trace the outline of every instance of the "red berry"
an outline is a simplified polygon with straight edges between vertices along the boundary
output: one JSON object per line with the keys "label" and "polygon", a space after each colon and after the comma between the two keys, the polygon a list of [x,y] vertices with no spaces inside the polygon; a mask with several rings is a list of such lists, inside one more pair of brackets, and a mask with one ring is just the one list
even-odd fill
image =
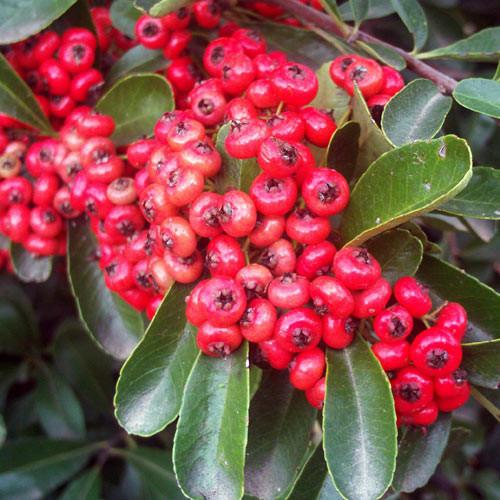
{"label": "red berry", "polygon": [[258,32],[254,30],[242,28],[235,31],[232,36],[236,40],[240,43],[243,48],[245,52],[249,57],[254,58],[266,52],[266,41],[264,37]]}
{"label": "red berry", "polygon": [[360,290],[365,289],[374,284],[381,275],[381,268],[377,261],[366,249],[357,247],[346,247],[337,252],[334,258],[333,265],[333,271],[336,277],[342,281],[346,286],[352,290]]}
{"label": "red berry", "polygon": [[274,71],[281,66],[287,62],[287,58],[285,53],[278,51],[266,53],[260,53],[254,58],[254,62],[257,72],[258,78],[267,78],[271,77]]}
{"label": "red berry", "polygon": [[355,83],[357,85],[363,96],[367,99],[381,91],[384,79],[382,68],[375,60],[360,58],[358,60],[353,62],[345,71],[345,77],[343,87],[349,94],[353,95]]}
{"label": "red berry", "polygon": [[61,63],[54,59],[48,59],[40,65],[39,70],[40,75],[47,89],[50,94],[62,96],[68,93],[70,87],[71,79],[68,73],[64,68]]}
{"label": "red berry", "polygon": [[392,390],[394,397],[396,411],[402,413],[411,413],[419,410],[431,402],[433,398],[433,387],[432,380],[427,377],[414,367],[407,367],[400,370],[391,382]]}
{"label": "red berry", "polygon": [[232,121],[241,122],[248,121],[252,119],[257,118],[258,114],[257,111],[251,101],[245,98],[233,98],[228,104],[226,110],[226,121]]}
{"label": "red berry", "polygon": [[33,185],[33,204],[40,206],[47,206],[51,205],[54,199],[56,193],[59,187],[59,178],[54,174],[49,173],[43,174],[37,178]]}
{"label": "red berry", "polygon": [[294,273],[286,273],[283,275],[272,280],[268,287],[267,293],[269,301],[277,308],[288,309],[299,307],[305,305],[309,300],[309,281],[305,278]]}
{"label": "red berry", "polygon": [[167,250],[164,254],[164,259],[167,271],[175,281],[182,283],[192,283],[200,277],[203,271],[203,259],[201,254],[197,249],[189,257],[180,257]]}
{"label": "red berry", "polygon": [[134,284],[133,267],[126,259],[120,256],[116,256],[112,261],[108,263],[104,269],[104,278],[107,287],[116,292],[121,292],[132,288]]}
{"label": "red berry", "polygon": [[131,236],[142,229],[145,221],[141,213],[137,207],[133,205],[128,205],[124,206],[116,206],[111,209],[105,219],[104,224],[105,230],[107,234],[118,242]]}
{"label": "red berry", "polygon": [[196,340],[198,348],[205,354],[214,357],[226,357],[233,352],[240,346],[243,339],[239,327],[235,325],[223,326],[217,326],[206,320],[198,329]]}
{"label": "red berry", "polygon": [[126,153],[128,162],[135,168],[139,169],[144,167],[148,161],[150,156],[157,145],[156,141],[152,139],[140,139],[130,144],[127,148]]}
{"label": "red berry", "polygon": [[105,137],[111,136],[115,129],[115,124],[114,119],[110,116],[101,114],[97,112],[90,112],[81,118],[76,125],[77,132],[83,137],[87,139],[98,136]]}
{"label": "red berry", "polygon": [[57,254],[60,248],[60,240],[51,238],[46,238],[34,233],[32,233],[24,240],[23,244],[27,251],[36,255],[47,256],[51,256]]}
{"label": "red berry", "polygon": [[164,26],[168,29],[173,31],[177,31],[186,29],[189,25],[191,19],[191,15],[189,7],[183,7],[162,17],[161,20]]}
{"label": "red berry", "polygon": [[368,288],[354,294],[354,307],[353,316],[360,318],[365,318],[376,315],[385,308],[391,296],[392,291],[389,283],[383,278],[379,278],[375,283]]}
{"label": "red berry", "polygon": [[263,109],[276,107],[279,103],[279,99],[276,94],[276,90],[271,80],[269,79],[257,79],[248,85],[246,96],[257,108]]}
{"label": "red berry", "polygon": [[170,216],[165,218],[158,227],[158,236],[162,246],[180,257],[188,257],[195,251],[197,243],[196,235],[195,234],[187,220],[179,216]]}
{"label": "red berry", "polygon": [[104,84],[104,78],[99,70],[92,68],[75,76],[74,76],[71,83],[69,94],[71,98],[78,102],[82,102],[88,100],[96,100],[99,95],[100,91]]}
{"label": "red berry", "polygon": [[159,49],[164,47],[167,43],[169,34],[167,29],[159,18],[154,18],[147,15],[143,15],[136,21],[135,28],[135,35],[140,44],[149,49]]}
{"label": "red berry", "polygon": [[230,131],[225,140],[225,146],[228,152],[232,157],[240,159],[248,159],[257,156],[262,142],[266,139],[269,133],[265,122],[255,118],[248,120],[234,120],[230,122]]}
{"label": "red berry", "polygon": [[427,426],[433,424],[437,420],[439,411],[438,406],[434,401],[432,401],[426,405],[422,408],[412,413],[406,414],[398,415],[398,425],[410,425]]}
{"label": "red berry", "polygon": [[394,295],[399,304],[406,308],[412,316],[419,318],[428,313],[432,307],[432,303],[428,291],[415,278],[407,276],[399,279],[394,286]]}
{"label": "red berry", "polygon": [[262,265],[253,263],[241,268],[236,275],[235,280],[243,287],[248,298],[260,297],[266,294],[267,288],[273,277],[268,268]]}
{"label": "red berry", "polygon": [[300,113],[305,125],[305,135],[308,141],[317,146],[324,148],[328,145],[332,136],[336,129],[336,125],[333,119],[329,113],[313,107],[302,108]]}
{"label": "red berry", "polygon": [[286,221],[286,234],[292,239],[302,244],[309,245],[318,244],[327,238],[330,233],[331,227],[328,218],[316,216],[307,209],[300,209],[300,208],[293,211],[288,217]]}
{"label": "red berry", "polygon": [[189,211],[189,222],[193,230],[201,237],[212,238],[216,236],[222,232],[222,228],[220,225],[220,208],[222,205],[223,197],[219,194],[208,192],[203,192],[191,205]]}
{"label": "red berry", "polygon": [[17,243],[23,243],[28,236],[30,228],[30,211],[27,206],[19,204],[15,204],[10,206],[8,210],[3,214],[1,222],[1,230],[8,238]]}
{"label": "red berry", "polygon": [[382,342],[395,343],[399,343],[409,336],[413,329],[413,318],[406,309],[398,305],[394,305],[377,314],[373,323],[373,327],[376,334]]}
{"label": "red berry", "polygon": [[334,245],[328,241],[324,241],[313,245],[309,245],[305,247],[302,253],[297,260],[297,273],[306,277],[312,281],[315,277],[324,275],[329,273],[331,268],[336,251],[336,249]]}
{"label": "red berry", "polygon": [[166,77],[176,90],[182,93],[187,93],[191,91],[195,85],[201,78],[201,77],[190,56],[185,56],[176,59],[171,62],[167,68],[165,74]]}
{"label": "red berry", "polygon": [[264,248],[269,246],[280,239],[285,229],[285,220],[283,216],[263,216],[258,213],[255,227],[249,236],[250,243],[255,247],[260,248]]}
{"label": "red berry", "polygon": [[253,181],[249,191],[250,196],[254,202],[256,209],[265,216],[273,216],[284,215],[290,211],[295,204],[297,197],[297,186],[294,180],[290,177],[276,178],[266,173],[262,173],[257,177]]}
{"label": "red berry", "polygon": [[322,326],[320,317],[313,310],[302,307],[291,310],[282,315],[277,322],[275,329],[275,337],[279,344],[282,348],[291,352],[301,352],[315,347],[321,339],[322,331]]}
{"label": "red berry", "polygon": [[221,79],[223,89],[226,94],[235,95],[239,95],[246,90],[255,77],[255,69],[252,60],[247,56],[241,53],[231,52],[225,55],[222,66]]}
{"label": "red berry", "polygon": [[151,183],[141,193],[139,199],[139,207],[144,218],[151,224],[159,224],[167,217],[174,216],[176,213],[176,209],[172,204],[167,196],[166,188],[161,183]]}
{"label": "red berry", "polygon": [[387,95],[392,96],[401,90],[404,86],[404,81],[401,75],[398,71],[391,67],[387,66],[382,66],[383,78],[383,83],[382,87],[379,92]]}
{"label": "red berry", "polygon": [[200,302],[200,296],[204,287],[208,282],[210,280],[202,280],[197,284],[191,292],[186,298],[186,310],[185,312],[187,320],[192,324],[196,326],[200,326],[204,322],[207,320],[204,312],[201,307]]}
{"label": "red berry", "polygon": [[305,391],[306,398],[311,405],[312,406],[319,410],[321,410],[323,406],[324,402],[325,394],[325,377],[322,377],[311,387]]}
{"label": "red berry", "polygon": [[206,48],[203,55],[203,63],[205,68],[210,75],[217,78],[221,76],[225,57],[229,54],[243,54],[243,49],[240,43],[232,38],[225,37],[221,37],[210,42]]}
{"label": "red berry", "polygon": [[347,54],[338,57],[334,59],[330,65],[329,70],[330,76],[334,83],[339,86],[343,88],[346,75],[346,71],[349,66],[354,62],[360,60],[360,57],[354,54]]}
{"label": "red berry", "polygon": [[459,341],[450,333],[438,327],[433,327],[419,333],[415,338],[412,343],[410,354],[410,358],[414,365],[427,375],[433,377],[446,375],[456,370],[460,365],[462,358],[462,350]]}
{"label": "red berry", "polygon": [[466,385],[467,389],[465,389],[463,393],[457,396],[448,398],[437,398],[437,404],[439,411],[444,412],[450,412],[455,410],[462,406],[466,403],[469,398],[470,394],[470,385]]}
{"label": "red berry", "polygon": [[235,238],[248,236],[255,226],[257,216],[255,206],[251,198],[244,192],[237,190],[232,190],[223,195],[219,218],[220,224],[224,232]]}
{"label": "red berry", "polygon": [[318,89],[318,81],[314,72],[306,66],[296,63],[287,63],[276,69],[272,76],[272,81],[277,91],[279,98],[287,104],[295,106],[303,106],[309,103],[316,96]]}
{"label": "red berry", "polygon": [[95,50],[89,42],[78,41],[66,41],[58,48],[58,60],[67,72],[74,74],[80,73],[89,69],[93,66],[95,58]]}
{"label": "red berry", "polygon": [[168,200],[173,206],[181,207],[189,204],[198,198],[204,188],[204,175],[199,171],[190,167],[178,167],[169,173],[165,188],[165,192]]}
{"label": "red berry", "polygon": [[[170,38],[166,44],[163,49],[163,54],[165,59],[172,60],[180,57],[187,48],[192,39],[192,35],[190,31],[186,30],[180,30],[172,32]],[[164,21],[161,22],[165,25]]]}
{"label": "red berry", "polygon": [[[216,125],[223,120],[226,111],[227,103],[222,90],[222,86],[216,88],[212,88],[213,81],[209,80],[194,88],[190,93],[188,97],[191,107],[191,111],[194,117],[206,126],[211,126]],[[220,82],[218,79],[214,82]]]}
{"label": "red berry", "polygon": [[449,302],[440,311],[435,325],[450,332],[460,341],[461,341],[467,329],[467,312],[460,304],[453,302]]}
{"label": "red berry", "polygon": [[317,313],[321,315],[329,314],[335,317],[344,318],[350,316],[354,308],[354,300],[350,291],[337,279],[329,276],[319,276],[312,281],[310,288],[311,299]]}
{"label": "red berry", "polygon": [[341,318],[326,314],[322,319],[323,334],[322,338],[324,343],[330,347],[336,349],[343,349],[352,343],[359,326],[359,320],[352,318]]}
{"label": "red berry", "polygon": [[263,141],[259,149],[258,158],[259,166],[270,176],[278,178],[285,178],[295,173],[299,167],[300,161],[300,157],[294,143],[288,142],[271,137]]}
{"label": "red berry", "polygon": [[220,276],[235,277],[239,270],[245,266],[245,257],[237,240],[227,235],[218,235],[210,241],[207,247],[205,263],[212,277],[213,276]]}
{"label": "red berry", "polygon": [[23,177],[12,177],[12,178],[3,180],[0,184],[0,205],[4,207],[17,204],[28,205],[32,198],[33,190],[31,182],[27,179]]}
{"label": "red berry", "polygon": [[212,177],[220,171],[221,163],[221,157],[217,150],[214,147],[209,139],[205,138],[206,139],[192,141],[186,144],[178,154],[179,163],[181,167],[190,167],[196,169],[206,177]]}
{"label": "red berry", "polygon": [[135,202],[137,198],[137,192],[135,186],[134,179],[127,177],[120,177],[108,185],[106,192],[108,199],[115,205],[126,205],[131,204]]}
{"label": "red berry", "polygon": [[36,207],[32,209],[30,216],[30,224],[32,231],[43,237],[50,238],[54,238],[61,233],[63,226],[62,219],[53,207]]}
{"label": "red berry", "polygon": [[286,273],[295,271],[296,257],[294,249],[290,241],[284,239],[280,239],[263,251],[258,260],[259,263],[271,270],[271,271],[276,277]]}
{"label": "red berry", "polygon": [[274,306],[268,300],[260,298],[256,298],[249,302],[239,322],[241,333],[248,341],[257,343],[269,340],[273,335],[275,324],[277,320],[277,312]]}
{"label": "red berry", "polygon": [[263,360],[269,364],[273,368],[277,370],[282,370],[287,368],[293,357],[293,354],[287,350],[283,349],[280,344],[274,337],[269,340],[263,341],[258,344]]}
{"label": "red berry", "polygon": [[290,381],[293,386],[301,390],[307,390],[314,386],[323,375],[325,368],[325,353],[320,349],[316,347],[299,354],[296,356],[290,365]]}
{"label": "red berry", "polygon": [[167,142],[170,148],[174,151],[182,151],[189,142],[201,140],[205,138],[205,127],[197,120],[187,118],[183,118],[175,122],[169,130],[166,136]]}
{"label": "red berry", "polygon": [[409,360],[410,344],[404,340],[395,344],[393,343],[378,342],[373,345],[372,348],[373,353],[379,361],[383,369],[387,371],[397,370],[406,366],[409,364]]}
{"label": "red berry", "polygon": [[220,21],[221,17],[221,13],[220,8],[214,0],[199,0],[193,4],[193,13],[196,21],[199,26],[206,29],[213,29],[217,27]]}
{"label": "red berry", "polygon": [[467,372],[466,370],[460,368],[447,375],[434,378],[434,389],[438,398],[453,398],[469,394],[469,386]]}
{"label": "red berry", "polygon": [[291,111],[286,111],[268,118],[267,125],[270,135],[277,139],[297,143],[303,140],[305,135],[305,126],[304,121],[299,114]]}

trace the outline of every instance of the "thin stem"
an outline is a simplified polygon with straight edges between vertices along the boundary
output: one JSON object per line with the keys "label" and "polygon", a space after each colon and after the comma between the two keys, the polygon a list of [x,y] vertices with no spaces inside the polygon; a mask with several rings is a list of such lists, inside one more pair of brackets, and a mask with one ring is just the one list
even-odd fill
{"label": "thin stem", "polygon": [[489,400],[481,393],[475,388],[471,386],[471,393],[474,398],[477,402],[493,415],[494,418],[500,423],[500,409],[496,407],[494,403]]}
{"label": "thin stem", "polygon": [[324,30],[332,33],[349,41],[353,35],[358,40],[368,43],[376,43],[381,45],[396,52],[404,58],[409,69],[435,83],[443,94],[451,94],[457,84],[457,81],[431,66],[418,59],[413,55],[398,47],[383,41],[361,30],[354,30],[351,28],[345,32],[327,15],[303,4],[298,0],[268,0],[268,2],[279,6],[292,13],[299,19],[308,23],[312,23]]}

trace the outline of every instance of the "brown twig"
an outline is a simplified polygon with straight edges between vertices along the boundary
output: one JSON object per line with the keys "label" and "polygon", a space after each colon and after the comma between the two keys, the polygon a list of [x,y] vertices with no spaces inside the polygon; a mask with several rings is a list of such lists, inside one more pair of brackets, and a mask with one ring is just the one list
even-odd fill
{"label": "brown twig", "polygon": [[[452,78],[431,66],[421,61],[411,54],[398,47],[383,41],[365,32],[358,30],[354,35],[355,40],[359,40],[368,43],[374,43],[379,44],[398,53],[405,59],[408,68],[423,77],[433,81],[443,94],[451,94],[457,84],[456,80]],[[347,31],[343,31],[330,16],[321,12],[302,3],[297,0],[268,0],[268,3],[277,5],[296,16],[301,21],[313,24],[324,30],[334,34],[352,43],[351,36],[354,32],[351,28]]]}

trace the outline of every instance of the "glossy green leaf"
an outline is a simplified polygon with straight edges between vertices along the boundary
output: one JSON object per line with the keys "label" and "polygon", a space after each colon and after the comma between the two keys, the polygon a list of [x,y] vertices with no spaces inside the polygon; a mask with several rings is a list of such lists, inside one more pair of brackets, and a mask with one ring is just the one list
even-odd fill
{"label": "glossy green leaf", "polygon": [[242,497],[243,492],[245,453],[247,438],[249,395],[249,370],[247,366],[248,346],[246,341],[243,346],[226,358],[213,358],[200,353],[187,382],[174,441],[173,456],[175,473],[179,484],[185,495],[194,499],[207,499],[224,498],[237,499]]}
{"label": "glossy green leaf", "polygon": [[458,193],[466,186],[472,174],[472,162],[470,149],[465,141],[450,135],[431,141],[419,141],[388,152],[375,161],[359,180],[352,191],[349,205],[344,213],[341,226],[341,231],[344,243],[350,245],[358,245],[377,234],[402,223],[419,214],[430,211]]}
{"label": "glossy green leaf", "polygon": [[373,119],[364,99],[356,87],[352,102],[352,113],[351,120],[358,123],[361,129],[359,143],[359,150],[357,162],[357,166],[354,173],[353,179],[360,177],[372,163],[380,157],[384,153],[394,148],[382,132]]}
{"label": "glossy green leaf", "polygon": [[326,152],[327,158],[326,163],[328,167],[338,171],[348,180],[352,179],[355,170],[359,147],[360,127],[357,122],[349,121],[337,129],[332,136]]}
{"label": "glossy green leaf", "polygon": [[396,51],[382,44],[373,42],[358,42],[358,45],[364,49],[371,56],[377,59],[382,63],[390,66],[394,68],[399,71],[401,71],[406,68],[406,62],[404,58]]}
{"label": "glossy green leaf", "polygon": [[461,270],[437,258],[425,255],[416,277],[429,288],[435,307],[445,301],[457,301],[468,311],[468,329],[465,336],[464,342],[478,342],[485,341],[500,337],[500,296],[497,292]]}
{"label": "glossy green leaf", "polygon": [[42,365],[38,371],[37,378],[37,383],[35,395],[36,405],[36,409],[41,424],[48,436],[52,438],[65,439],[82,439],[85,435],[85,422],[83,412],[79,402],[71,388],[61,376],[57,372],[47,365]]}
{"label": "glossy green leaf", "polygon": [[115,395],[116,416],[119,422],[129,433],[147,436],[157,433],[177,417],[180,407],[186,381],[198,353],[194,338],[194,328],[187,321],[185,315],[185,299],[191,290],[190,286],[175,284],[164,298],[155,316],[149,325],[143,338],[122,368]]}
{"label": "glossy green leaf", "polygon": [[[379,18],[384,17],[394,12],[394,9],[390,2],[386,0],[370,0],[368,12],[365,19],[375,19]],[[350,21],[354,20],[353,14],[350,6],[349,2],[345,2],[339,6],[339,11],[345,21]]]}
{"label": "glossy green leaf", "polygon": [[155,448],[141,446],[124,450],[115,450],[117,454],[125,459],[137,472],[142,480],[143,484],[148,500],[156,499],[181,500],[185,498],[181,492],[177,484],[173,469],[172,458],[169,452]]}
{"label": "glossy green leaf", "polygon": [[500,339],[496,339],[491,341],[463,344],[463,358],[461,366],[467,370],[470,382],[476,385],[492,389],[496,389],[500,388]]}
{"label": "glossy green leaf", "polygon": [[142,13],[134,4],[131,0],[113,0],[110,9],[110,16],[113,26],[124,34],[132,38],[135,38],[135,23]]}
{"label": "glossy green leaf", "polygon": [[399,442],[396,470],[394,475],[393,488],[397,491],[409,493],[427,484],[441,460],[444,451],[448,441],[451,427],[451,415],[442,413],[436,423],[428,427],[424,433],[418,428],[407,427],[403,428],[401,438]]}
{"label": "glossy green leaf", "polygon": [[127,75],[139,73],[151,72],[155,72],[164,68],[168,65],[168,61],[163,55],[162,51],[158,50],[149,50],[139,45],[127,51],[114,63],[106,77],[106,82],[107,86],[111,86]]}
{"label": "glossy green leaf", "polygon": [[388,102],[383,111],[381,124],[383,132],[395,146],[399,146],[423,139],[431,139],[439,132],[452,105],[452,98],[442,94],[434,83],[426,79],[416,79],[411,82],[399,92]]}
{"label": "glossy green leaf", "polygon": [[158,17],[164,16],[189,4],[193,1],[191,0],[135,0],[134,5],[145,12],[147,12],[153,16]]}
{"label": "glossy green leaf", "polygon": [[220,154],[222,159],[222,167],[215,179],[216,190],[220,193],[223,194],[232,188],[236,188],[248,192],[250,186],[253,180],[258,176],[261,171],[255,158],[243,160],[234,158],[226,151],[225,144],[225,140],[230,130],[230,124],[225,124],[219,130],[216,141],[216,148]]}
{"label": "glossy green leaf", "polygon": [[99,500],[101,497],[101,488],[102,482],[99,467],[95,466],[81,474],[76,478],[67,486],[59,500]]}
{"label": "glossy green leaf", "polygon": [[318,69],[316,73],[318,80],[318,92],[315,98],[310,105],[321,109],[329,109],[333,110],[334,119],[339,126],[343,124],[350,111],[349,106],[350,96],[333,82],[329,74],[329,69],[330,63],[325,63]]}
{"label": "glossy green leaf", "polygon": [[440,207],[440,211],[460,216],[470,217],[478,219],[492,219],[496,220],[500,219],[500,170],[489,167],[473,167],[473,175],[469,183],[464,190],[459,193],[453,198]]}
{"label": "glossy green leaf", "polygon": [[398,227],[400,229],[404,229],[410,232],[414,236],[418,238],[421,242],[425,253],[436,254],[440,254],[442,251],[438,244],[432,242],[428,239],[427,235],[420,226],[413,222],[407,222]]}
{"label": "glossy green leaf", "polygon": [[350,346],[342,350],[330,350],[327,354],[327,378],[325,403],[323,411],[323,444],[327,463],[337,489],[344,497],[359,500],[371,500],[382,496],[391,483],[396,461],[397,430],[393,399],[388,379],[365,341],[359,336]]}
{"label": "glossy green leaf", "polygon": [[109,354],[118,359],[125,359],[130,353],[143,333],[143,321],[141,315],[108,289],[105,285],[103,276],[96,257],[96,246],[94,238],[86,224],[74,222],[70,224],[68,230],[68,240],[67,263],[69,280],[80,318],[88,332],[101,348]]}
{"label": "glossy green leaf", "polygon": [[10,252],[12,263],[16,276],[22,281],[40,283],[45,282],[50,276],[52,271],[53,257],[36,256],[23,248],[21,244],[12,242],[10,248]]}
{"label": "glossy green leaf", "polygon": [[307,464],[294,487],[292,492],[288,499],[291,500],[341,500],[343,497],[339,494],[334,485],[326,465],[323,448],[319,446],[316,451]]}
{"label": "glossy green leaf", "polygon": [[101,350],[97,346],[89,337],[80,322],[69,320],[61,325],[56,331],[54,344],[52,348],[55,363],[58,369],[80,397],[93,406],[95,410],[104,413],[112,412],[111,403],[114,387],[113,366],[112,359]]}
{"label": "glossy green leaf", "polygon": [[360,24],[367,17],[369,9],[370,4],[370,0],[349,0],[349,2],[354,20],[356,24]]}
{"label": "glossy green leaf", "polygon": [[2,15],[0,19],[0,44],[7,44],[23,40],[41,31],[50,25],[54,20],[58,18],[76,2],[76,0],[38,0],[34,2],[30,0],[21,0],[14,2],[7,0],[0,0],[0,11]]}
{"label": "glossy green leaf", "polygon": [[459,82],[453,92],[453,96],[457,102],[466,108],[476,112],[496,118],[500,118],[500,81],[486,79],[484,78],[469,78]]}
{"label": "glossy green leaf", "polygon": [[252,401],[250,412],[250,421],[246,463],[245,464],[245,493],[253,497],[270,500],[284,497],[294,484],[304,461],[314,449],[311,435],[317,412],[306,400],[303,392],[296,390],[290,385],[287,373],[274,371],[265,372],[260,387]]}
{"label": "glossy green leaf", "polygon": [[112,116],[115,121],[115,131],[111,137],[116,145],[125,145],[146,135],[151,135],[155,124],[162,114],[173,109],[174,103],[172,88],[164,77],[151,73],[143,73],[126,76],[113,85],[101,98],[95,107],[99,112]]}
{"label": "glossy green leaf", "polygon": [[500,27],[492,27],[480,31],[466,38],[445,47],[441,47],[431,51],[419,54],[419,59],[441,58],[464,59],[464,60],[473,61],[497,62],[500,55]]}
{"label": "glossy green leaf", "polygon": [[367,248],[370,252],[378,261],[382,268],[383,275],[392,285],[401,277],[415,274],[422,260],[423,252],[423,245],[420,239],[413,235],[408,231],[398,228],[386,232],[372,239],[367,242]]}
{"label": "glossy green leaf", "polygon": [[391,0],[391,3],[397,13],[413,37],[414,41],[414,48],[417,52],[424,46],[427,39],[428,29],[427,19],[424,11],[417,0]]}
{"label": "glossy green leaf", "polygon": [[40,499],[66,481],[85,465],[92,453],[98,449],[99,445],[86,443],[46,439],[47,438],[27,438],[8,442],[0,449],[0,491],[4,499],[16,499],[31,500]]}

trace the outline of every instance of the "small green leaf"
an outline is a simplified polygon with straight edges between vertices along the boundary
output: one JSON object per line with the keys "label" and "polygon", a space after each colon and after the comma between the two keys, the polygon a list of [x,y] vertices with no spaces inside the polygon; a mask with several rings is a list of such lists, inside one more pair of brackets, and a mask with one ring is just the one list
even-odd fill
{"label": "small green leaf", "polygon": [[445,301],[457,301],[468,311],[468,329],[465,336],[465,342],[480,342],[500,338],[500,296],[497,292],[461,270],[435,257],[425,255],[416,277],[429,288],[435,307]]}
{"label": "small green leaf", "polygon": [[7,44],[17,42],[25,39],[41,31],[58,18],[76,2],[76,0],[21,0],[14,2],[7,0],[0,0],[0,11],[2,14],[0,21],[0,44]]}
{"label": "small green leaf", "polygon": [[368,54],[377,59],[384,64],[388,65],[399,71],[401,71],[406,68],[406,61],[397,51],[382,44],[373,42],[358,42],[358,45],[364,49]]}
{"label": "small green leaf", "polygon": [[156,17],[160,17],[164,16],[185,6],[190,4],[193,0],[135,0],[134,3],[135,6],[145,12],[147,12],[151,15]]}
{"label": "small green leaf", "polygon": [[246,463],[245,464],[245,494],[265,500],[284,498],[295,482],[305,458],[308,458],[315,445],[310,439],[317,412],[309,404],[301,391],[296,390],[290,385],[287,372],[273,371],[265,372],[260,387],[252,401],[250,412],[250,421]]}
{"label": "small green leaf", "polygon": [[333,110],[333,114],[337,125],[341,126],[345,120],[349,113],[349,104],[350,98],[347,93],[333,82],[329,74],[329,67],[331,62],[322,65],[316,72],[319,87],[317,95],[310,105],[321,109],[329,109]]}
{"label": "small green leaf", "polygon": [[38,371],[37,380],[37,385],[35,393],[36,409],[42,426],[49,437],[63,439],[82,439],[85,435],[85,422],[83,412],[79,402],[69,385],[65,381],[57,372],[47,365],[42,365]]}
{"label": "small green leaf", "polygon": [[185,498],[179,489],[173,470],[172,458],[169,452],[157,448],[145,447],[136,447],[125,450],[121,449],[115,450],[116,454],[124,458],[137,472],[142,480],[145,489],[148,495],[143,498],[152,499],[156,499],[181,500]]}
{"label": "small green leaf", "polygon": [[470,382],[476,385],[492,389],[496,389],[500,388],[500,339],[491,340],[491,341],[463,344],[463,360],[461,366],[467,370]]}
{"label": "small green leaf", "polygon": [[500,81],[492,80],[481,78],[469,78],[459,82],[453,92],[453,96],[457,102],[466,108],[479,113],[496,118],[500,118]]}
{"label": "small green leaf", "polygon": [[219,498],[238,499],[242,497],[243,492],[245,453],[247,438],[249,395],[249,371],[246,366],[248,351],[246,342],[240,349],[226,358],[213,358],[200,354],[188,379],[175,435],[173,452],[174,466],[179,485],[186,496],[195,499],[212,499]]}
{"label": "small green leaf", "polygon": [[357,122],[349,121],[337,129],[332,136],[326,152],[327,158],[326,163],[328,167],[338,171],[348,180],[352,179],[355,170],[359,147],[360,127]]}
{"label": "small green leaf", "polygon": [[423,246],[421,240],[411,234],[409,231],[397,228],[386,232],[372,239],[367,242],[367,248],[379,262],[382,268],[383,275],[392,285],[402,276],[414,275],[418,269],[422,260],[423,252]]}
{"label": "small green leaf", "polygon": [[382,132],[373,119],[363,97],[356,87],[352,101],[352,113],[351,120],[358,123],[361,130],[359,142],[359,150],[357,162],[357,167],[354,173],[353,179],[356,179],[362,175],[370,165],[384,153],[391,150],[393,147]]}
{"label": "small green leaf", "polygon": [[233,188],[240,189],[247,193],[252,182],[261,172],[260,168],[255,158],[243,160],[233,158],[226,150],[225,145],[225,141],[231,127],[229,123],[222,126],[219,130],[216,141],[216,148],[221,155],[222,159],[222,167],[219,173],[215,178],[216,191],[222,194]]}
{"label": "small green leaf", "polygon": [[370,0],[349,0],[349,2],[354,20],[357,26],[367,17],[369,10]]}
{"label": "small green leaf", "polygon": [[419,141],[388,152],[375,161],[359,180],[352,191],[349,205],[344,213],[341,226],[341,231],[344,243],[348,245],[358,245],[377,234],[402,223],[419,214],[430,211],[462,190],[466,185],[472,174],[472,162],[470,149],[465,141],[450,135],[431,141]]}
{"label": "small green leaf", "polygon": [[10,252],[12,264],[17,277],[22,281],[40,283],[47,281],[50,276],[52,271],[53,257],[37,256],[29,252],[20,244],[12,242],[10,248]]}
{"label": "small green leaf", "polygon": [[500,170],[489,167],[474,167],[472,177],[466,188],[439,208],[440,211],[460,216],[470,217],[478,219],[487,219],[500,220]]}
{"label": "small green leaf", "polygon": [[100,468],[96,466],[82,473],[78,477],[71,481],[64,491],[59,500],[99,500],[101,497],[101,484],[102,482],[100,474]]}
{"label": "small green leaf", "polygon": [[149,325],[143,338],[122,368],[115,395],[116,416],[119,422],[129,433],[145,436],[149,436],[160,431],[177,417],[180,407],[186,381],[198,353],[194,339],[194,329],[187,321],[185,315],[185,299],[191,290],[190,286],[175,284],[164,298],[155,316]]}
{"label": "small green leaf", "polygon": [[392,5],[414,39],[414,50],[418,51],[424,46],[427,39],[428,29],[427,19],[424,11],[417,0],[391,0]]}
{"label": "small green leaf", "polygon": [[382,129],[388,138],[396,147],[419,140],[433,138],[440,130],[448,113],[451,109],[452,97],[442,95],[436,85],[428,79],[416,79],[411,82],[393,97],[385,106],[382,116]]}
{"label": "small green leaf", "polygon": [[68,228],[68,243],[67,260],[68,274],[72,292],[75,298],[79,316],[88,332],[101,348],[116,359],[125,359],[130,353],[143,333],[143,321],[141,315],[106,287],[96,256],[96,245],[95,240],[87,225],[80,222],[71,222]]}
{"label": "small green leaf", "polygon": [[397,491],[409,493],[427,484],[441,460],[444,451],[448,441],[451,427],[451,418],[450,414],[441,414],[436,423],[428,427],[424,434],[419,428],[406,427],[403,429],[401,438],[399,442],[399,448],[395,474],[394,475],[393,488]]}
{"label": "small green leaf", "polygon": [[76,392],[80,396],[87,402],[93,405],[94,409],[105,414],[111,410],[110,402],[112,398],[114,381],[112,359],[101,350],[97,346],[89,337],[80,322],[73,320],[68,320],[59,326],[55,334],[55,339],[52,351],[57,368],[71,385]]}
{"label": "small green leaf", "polygon": [[367,343],[359,336],[350,346],[342,350],[328,350],[327,355],[327,377],[325,405],[323,411],[323,444],[327,463],[337,489],[344,497],[360,500],[370,500],[381,497],[391,483],[396,461],[397,430],[394,406],[389,381]]}
{"label": "small green leaf", "polygon": [[97,450],[100,445],[94,444],[55,440],[43,438],[26,438],[6,443],[0,450],[0,490],[4,499],[21,499],[26,500],[42,498],[67,480],[83,467],[93,452]]}
{"label": "small green leaf", "polygon": [[[394,12],[394,9],[390,2],[386,0],[370,0],[369,5],[369,9],[365,19],[376,19],[388,16]],[[352,11],[349,2],[343,2],[339,7],[339,11],[345,21],[353,21],[354,19]]]}
{"label": "small green leaf", "polygon": [[168,61],[163,55],[162,51],[158,50],[149,50],[139,45],[127,51],[114,63],[106,77],[106,83],[108,87],[113,85],[118,81],[127,75],[139,73],[151,72],[155,72],[164,68],[168,65]]}
{"label": "small green leaf", "polygon": [[[4,113],[17,119],[22,122],[48,134],[53,133],[53,130],[47,118],[41,109],[39,104],[31,90],[21,77],[17,74],[4,56],[0,52],[0,112]],[[0,0],[0,12],[6,15],[6,7],[1,4],[6,0]],[[0,44],[2,43],[1,39],[3,34],[0,20]]]}
{"label": "small green leaf", "polygon": [[460,59],[472,61],[497,62],[500,55],[500,27],[491,27],[478,32],[464,39],[445,47],[441,47],[431,51],[419,54],[419,59],[444,58]]}
{"label": "small green leaf", "polygon": [[135,38],[135,23],[142,13],[139,9],[137,9],[131,0],[113,0],[110,9],[110,16],[113,26],[128,37]]}
{"label": "small green leaf", "polygon": [[172,88],[164,77],[151,73],[129,75],[121,79],[109,90],[103,95],[95,107],[99,112],[112,116],[115,121],[115,131],[111,137],[116,145],[125,145],[146,135],[151,135],[154,125],[162,114],[173,109],[174,103]]}

